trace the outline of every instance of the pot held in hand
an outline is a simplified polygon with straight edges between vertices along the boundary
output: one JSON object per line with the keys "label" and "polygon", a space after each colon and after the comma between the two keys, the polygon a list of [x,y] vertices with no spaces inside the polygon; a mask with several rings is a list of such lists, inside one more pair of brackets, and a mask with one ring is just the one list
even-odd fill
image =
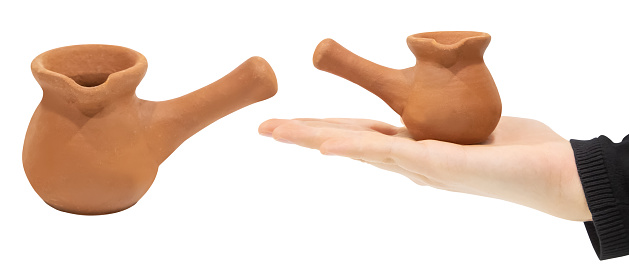
{"label": "pot held in hand", "polygon": [[417,61],[414,67],[401,70],[392,69],[375,64],[352,53],[331,39],[324,40],[317,46],[313,58],[315,67],[342,77],[359,85],[378,96],[400,115],[405,125],[415,140],[431,139],[463,144],[476,144],[485,141],[495,128],[500,118],[502,106],[499,94],[494,82],[483,60],[483,54],[490,41],[490,35],[479,32],[449,31],[414,34],[408,37],[407,42]]}
{"label": "pot held in hand", "polygon": [[200,130],[224,116],[248,105],[271,97],[277,92],[277,84],[274,72],[266,61],[259,57],[250,58],[230,73],[212,84],[178,98],[166,101],[156,102],[139,99],[134,92],[147,70],[147,62],[144,56],[137,52],[123,47],[104,45],[77,45],[50,50],[36,57],[32,63],[32,72],[43,90],[43,97],[32,118],[27,131],[23,151],[23,163],[26,174],[33,188],[46,203],[59,210],[72,213],[89,215],[113,213],[131,207],[145,194],[154,180],[159,166],[180,144]]}

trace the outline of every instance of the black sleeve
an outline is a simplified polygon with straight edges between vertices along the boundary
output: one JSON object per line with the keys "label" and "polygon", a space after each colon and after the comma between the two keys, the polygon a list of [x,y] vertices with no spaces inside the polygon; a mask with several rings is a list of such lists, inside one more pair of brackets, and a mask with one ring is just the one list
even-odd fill
{"label": "black sleeve", "polygon": [[589,208],[592,214],[593,221],[585,222],[585,226],[593,246],[600,260],[629,255],[629,135],[620,143],[613,143],[609,138],[602,136],[588,141],[570,140],[573,149],[578,171]]}

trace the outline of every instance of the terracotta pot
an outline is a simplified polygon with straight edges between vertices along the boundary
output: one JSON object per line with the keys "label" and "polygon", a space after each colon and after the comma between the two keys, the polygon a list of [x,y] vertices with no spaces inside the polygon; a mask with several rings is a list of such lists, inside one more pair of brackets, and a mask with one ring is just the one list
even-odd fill
{"label": "terracotta pot", "polygon": [[139,99],[134,92],[147,70],[147,62],[144,56],[128,48],[108,45],[77,45],[50,50],[36,57],[32,63],[32,72],[43,90],[43,97],[32,118],[27,131],[23,151],[23,163],[26,174],[33,188],[46,203],[59,210],[72,213],[89,215],[113,213],[131,207],[145,194],[154,180],[159,166],[180,144],[200,130],[224,116],[248,105],[271,97],[277,92],[277,84],[274,72],[266,61],[258,56],[250,58],[230,73],[212,84],[179,98],[161,102],[155,102]]}
{"label": "terracotta pot", "polygon": [[463,144],[474,144],[482,142],[493,132],[501,116],[501,100],[493,79],[483,60],[483,54],[490,41],[490,35],[479,32],[449,31],[421,33],[409,36],[407,42],[417,61],[414,67],[401,70],[392,69],[375,64],[352,53],[331,39],[325,39],[317,46],[313,58],[315,67],[342,77],[359,85],[378,96],[400,115],[405,125],[416,140],[432,139]]}

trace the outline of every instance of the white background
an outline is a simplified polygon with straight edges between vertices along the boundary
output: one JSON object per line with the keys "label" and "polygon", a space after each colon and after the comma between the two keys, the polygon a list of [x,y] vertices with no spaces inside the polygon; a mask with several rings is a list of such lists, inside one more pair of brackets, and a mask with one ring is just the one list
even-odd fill
{"label": "white background", "polygon": [[[352,4],[341,1],[217,1],[204,4],[182,1],[136,3],[111,1],[5,1],[0,6],[0,129],[0,273],[552,273],[610,273],[628,268],[629,257],[598,262],[582,223],[566,221],[524,207],[500,201],[417,186],[404,177],[344,158],[322,156],[316,151],[280,143],[257,135],[257,126],[267,118],[324,117],[347,117],[376,119],[399,125],[399,117],[374,95],[341,78],[315,69],[310,58],[319,40],[330,37],[361,56],[386,66],[403,69],[415,63],[404,41],[409,34],[442,30],[470,30],[488,32],[493,37],[484,57],[501,93],[504,115],[541,119],[565,138],[588,139],[604,133],[617,142],[629,131],[626,97],[629,49],[627,10],[612,2],[531,1],[521,4],[475,1],[363,1]],[[143,53],[149,61],[149,71],[136,92],[142,99],[163,100],[177,97],[217,80],[252,55],[263,56],[274,68],[280,85],[276,97],[241,110],[213,124],[189,139],[161,167],[153,186],[137,205],[123,212],[104,216],[80,216],[56,211],[45,204],[32,189],[24,174],[21,161],[22,142],[29,120],[43,93],[30,73],[30,61],[37,55],[52,48],[89,43],[122,45]]]}

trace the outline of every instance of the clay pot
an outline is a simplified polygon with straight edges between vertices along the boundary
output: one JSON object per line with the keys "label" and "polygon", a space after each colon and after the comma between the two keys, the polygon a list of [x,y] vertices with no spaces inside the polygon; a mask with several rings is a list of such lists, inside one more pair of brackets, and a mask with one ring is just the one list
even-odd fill
{"label": "clay pot", "polygon": [[33,59],[31,68],[36,79],[43,89],[43,97],[32,118],[27,131],[23,151],[23,163],[26,174],[33,188],[46,203],[59,210],[72,213],[89,215],[113,213],[131,207],[145,194],[154,180],[159,166],[180,144],[200,130],[224,116],[248,105],[271,97],[277,92],[277,84],[274,72],[264,58],[252,57],[218,81],[184,96],[166,101],[156,102],[139,99],[134,92],[147,70],[147,62],[144,56],[128,48],[108,45],[77,45],[50,50]]}
{"label": "clay pot", "polygon": [[480,32],[449,31],[421,33],[409,36],[407,42],[417,61],[414,67],[401,70],[392,69],[375,64],[352,53],[331,39],[325,39],[316,48],[313,58],[314,66],[318,69],[332,73],[355,83],[370,91],[382,99],[395,111],[399,114],[414,139],[418,140],[431,139],[463,144],[474,144],[482,142],[493,132],[501,116],[501,102],[497,88],[483,60],[483,54],[490,41],[490,35]]}

